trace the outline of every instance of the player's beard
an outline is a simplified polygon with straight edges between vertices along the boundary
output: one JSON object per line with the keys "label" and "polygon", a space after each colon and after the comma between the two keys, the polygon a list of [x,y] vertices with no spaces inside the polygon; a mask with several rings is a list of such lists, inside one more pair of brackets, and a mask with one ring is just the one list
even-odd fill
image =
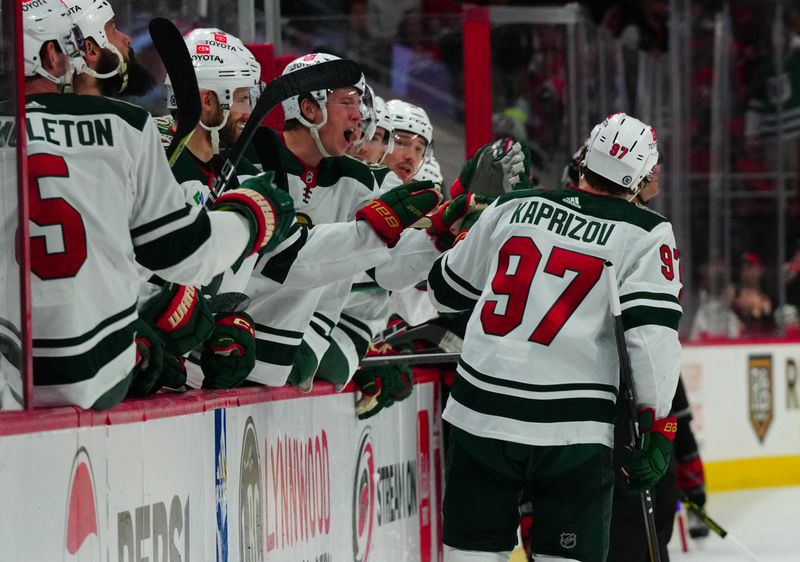
{"label": "player's beard", "polygon": [[220,131],[220,144],[222,148],[228,150],[232,149],[235,145],[241,133],[240,122],[241,113],[236,113],[230,112],[225,126]]}
{"label": "player's beard", "polygon": [[[136,58],[133,47],[129,47],[129,57],[127,63],[128,84],[123,93],[119,91],[122,85],[122,77],[118,74],[108,78],[98,80],[101,93],[106,96],[111,97],[120,95],[129,96],[143,96],[155,86],[155,78]],[[107,49],[103,49],[101,55],[97,70],[100,74],[111,72],[118,67],[118,58],[115,53]]]}

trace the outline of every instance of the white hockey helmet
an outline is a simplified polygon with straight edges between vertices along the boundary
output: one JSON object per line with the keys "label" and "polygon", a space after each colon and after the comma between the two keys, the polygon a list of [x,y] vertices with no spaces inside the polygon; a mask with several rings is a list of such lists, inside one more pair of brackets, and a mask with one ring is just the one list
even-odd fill
{"label": "white hockey helmet", "polygon": [[128,78],[127,69],[127,64],[122,54],[109,40],[105,30],[105,24],[115,18],[115,14],[109,0],[59,0],[66,6],[75,26],[76,41],[81,52],[85,53],[85,39],[90,38],[102,49],[107,49],[116,55],[118,62],[116,69],[106,73],[99,73],[90,68],[83,57],[73,58],[75,69],[80,73],[88,74],[98,79],[104,79],[119,75],[122,80],[122,85],[119,91],[123,92],[127,87]]}
{"label": "white hockey helmet", "polygon": [[425,110],[420,107],[398,99],[393,99],[386,103],[386,110],[391,114],[392,130],[395,132],[401,131],[411,133],[420,137],[426,141],[426,145],[430,146],[433,140],[433,128],[430,120]]}
{"label": "white hockey helmet", "polygon": [[437,185],[440,189],[441,188],[443,181],[440,165],[433,155],[428,156],[430,157],[426,157],[417,173],[413,176],[413,180],[418,181],[430,181]]}
{"label": "white hockey helmet", "polygon": [[639,120],[623,113],[609,115],[594,131],[588,143],[583,164],[587,169],[633,193],[639,192],[641,181],[650,175],[658,162],[657,137],[653,128]]}
{"label": "white hockey helmet", "polygon": [[[211,41],[218,30],[214,30],[210,33],[205,33],[206,30],[198,29],[190,33],[185,39],[194,67],[199,89],[214,91],[222,110],[230,110],[235,90],[241,88],[251,88],[251,104],[255,103],[254,94],[260,93],[260,65],[250,51],[246,49],[239,39],[226,34],[217,34],[217,37],[226,37],[231,43],[232,47],[220,41]],[[165,87],[167,95],[168,109],[176,109],[170,77],[168,75],[165,79]]]}
{"label": "white hockey helmet", "polygon": [[39,75],[59,85],[71,83],[72,65],[69,66],[69,71],[62,76],[54,76],[44,69],[41,58],[41,49],[48,41],[55,41],[62,52],[71,59],[80,55],[74,38],[72,20],[64,6],[59,0],[42,0],[38,2],[28,2],[22,4],[24,54],[24,74],[28,77]]}
{"label": "white hockey helmet", "polygon": [[[340,57],[325,53],[312,53],[300,57],[294,60],[286,66],[281,75],[287,75],[300,69],[322,63],[340,59]],[[313,126],[304,118],[300,109],[300,96],[293,96],[283,101],[282,104],[284,112],[285,120],[296,119],[302,124],[307,127]],[[319,129],[327,122],[327,113],[326,106],[328,90],[323,88],[322,90],[315,90],[308,93],[318,104],[322,110],[323,114],[323,123],[316,125]],[[361,95],[364,95],[366,91],[366,84],[363,73],[358,82],[352,85],[358,90]]]}

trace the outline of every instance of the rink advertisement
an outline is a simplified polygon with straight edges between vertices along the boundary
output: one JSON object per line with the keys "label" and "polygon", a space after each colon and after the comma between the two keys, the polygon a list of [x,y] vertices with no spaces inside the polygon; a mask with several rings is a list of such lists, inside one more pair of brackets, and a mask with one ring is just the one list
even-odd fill
{"label": "rink advertisement", "polygon": [[0,439],[2,450],[0,492],[5,501],[24,508],[0,515],[0,560],[24,560],[130,562],[270,561],[303,562],[409,560],[439,561],[440,557],[437,498],[441,497],[441,446],[438,414],[433,411],[436,384],[424,382],[415,386],[414,396],[363,422],[353,415],[353,393],[314,392],[309,397],[283,392],[280,399],[245,400],[246,405],[233,407],[234,400],[219,401],[223,406],[173,415],[168,404],[148,420],[145,411],[109,425],[78,422],[77,427],[42,431],[8,431]]}
{"label": "rink advertisement", "polygon": [[800,484],[800,409],[798,405],[798,365],[800,361],[800,348],[797,344],[748,342],[734,345],[692,345],[683,347],[682,376],[694,417],[693,426],[705,465],[709,489],[716,490],[749,487]]}

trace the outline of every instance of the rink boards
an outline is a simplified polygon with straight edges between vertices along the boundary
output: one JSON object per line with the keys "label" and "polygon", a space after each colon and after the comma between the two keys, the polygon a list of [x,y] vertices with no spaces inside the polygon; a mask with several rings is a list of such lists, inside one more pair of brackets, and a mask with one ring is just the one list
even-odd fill
{"label": "rink boards", "polygon": [[694,416],[693,426],[705,466],[708,486],[713,491],[769,486],[783,486],[800,485],[800,383],[797,378],[800,368],[800,343],[754,341],[731,344],[685,345],[683,350],[682,375]]}
{"label": "rink boards", "polygon": [[125,405],[106,415],[62,409],[34,420],[23,414],[0,428],[0,492],[5,508],[0,513],[0,560],[31,561],[203,562],[270,561],[304,562],[412,560],[439,561],[442,446],[437,377],[421,377],[411,397],[365,422],[355,418],[353,390],[334,395],[329,384],[320,385],[308,396],[291,389],[225,391],[208,401],[187,395]]}

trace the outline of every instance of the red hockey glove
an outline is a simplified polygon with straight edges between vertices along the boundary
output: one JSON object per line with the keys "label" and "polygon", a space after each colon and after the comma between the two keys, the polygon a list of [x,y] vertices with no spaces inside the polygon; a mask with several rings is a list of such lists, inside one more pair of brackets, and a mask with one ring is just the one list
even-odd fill
{"label": "red hockey glove", "polygon": [[367,221],[380,238],[391,247],[396,244],[403,230],[415,223],[434,209],[441,200],[441,195],[430,181],[421,181],[398,186],[384,193],[357,211],[355,219]]}
{"label": "red hockey glove", "polygon": [[293,202],[289,194],[275,187],[273,182],[274,174],[270,171],[247,179],[236,189],[228,191],[219,196],[216,202],[215,210],[228,210],[240,213],[247,218],[251,226],[251,242],[245,254],[249,255],[262,251],[268,252],[284,240],[294,220],[295,213]]}
{"label": "red hockey glove", "polygon": [[628,479],[631,491],[640,491],[651,487],[659,481],[669,468],[673,442],[677,427],[677,420],[673,415],[656,421],[654,409],[649,408],[639,411],[639,428],[642,440],[642,447],[634,449],[629,448],[623,451],[622,468]]}
{"label": "red hockey glove", "polygon": [[217,315],[214,332],[205,344],[201,357],[201,365],[204,375],[203,388],[215,388],[219,389],[234,388],[242,384],[255,366],[255,353],[256,339],[253,319],[247,314],[243,312]]}
{"label": "red hockey glove", "polygon": [[204,341],[210,334],[213,328],[213,316],[200,290],[192,286],[180,285],[167,283],[157,295],[146,303],[140,312],[141,318],[155,328],[163,342],[165,349],[177,355],[183,355]]}

